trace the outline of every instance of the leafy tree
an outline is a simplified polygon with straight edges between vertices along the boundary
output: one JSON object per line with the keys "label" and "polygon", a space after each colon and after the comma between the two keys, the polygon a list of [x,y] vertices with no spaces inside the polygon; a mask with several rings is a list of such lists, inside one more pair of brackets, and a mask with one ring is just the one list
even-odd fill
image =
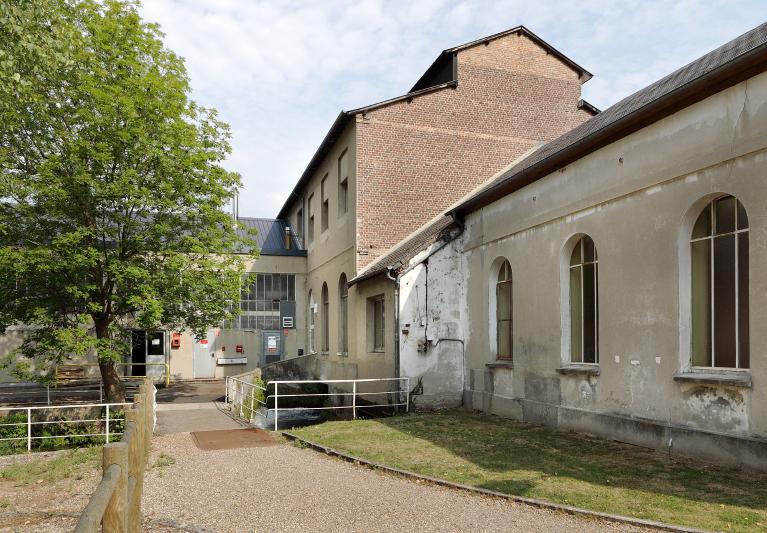
{"label": "leafy tree", "polygon": [[189,99],[190,85],[183,61],[163,45],[158,27],[140,20],[136,2],[112,0],[13,0],[0,3],[0,334],[13,324],[29,326],[23,345],[6,359],[20,377],[45,376],[55,364],[77,357],[96,355],[109,399],[122,400],[125,391],[115,366],[129,350],[130,328],[190,330],[199,337],[211,326],[231,316],[227,305],[238,298],[245,256],[227,252],[250,249],[253,243],[247,236],[239,236],[226,209],[240,183],[240,177],[220,166],[230,149],[228,127],[217,119],[215,111],[198,106]]}

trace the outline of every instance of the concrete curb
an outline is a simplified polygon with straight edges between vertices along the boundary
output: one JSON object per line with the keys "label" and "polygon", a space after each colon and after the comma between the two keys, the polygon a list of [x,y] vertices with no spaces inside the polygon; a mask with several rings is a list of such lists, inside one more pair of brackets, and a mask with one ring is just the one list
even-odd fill
{"label": "concrete curb", "polygon": [[661,522],[599,512],[537,499],[527,498],[451,482],[443,479],[435,478],[383,465],[350,455],[305,439],[287,431],[280,431],[281,435],[291,441],[299,442],[316,451],[353,463],[363,465],[369,468],[416,480],[424,481],[441,486],[507,500],[539,508],[547,509],[570,514],[583,516],[632,525],[653,528],[658,530],[682,533],[709,533],[705,530],[674,525]]}

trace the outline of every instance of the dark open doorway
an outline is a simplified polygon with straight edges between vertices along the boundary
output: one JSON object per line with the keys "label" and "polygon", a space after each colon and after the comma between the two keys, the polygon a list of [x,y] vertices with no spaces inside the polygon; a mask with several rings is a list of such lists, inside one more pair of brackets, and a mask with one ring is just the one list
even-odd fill
{"label": "dark open doorway", "polygon": [[132,341],[131,360],[130,375],[135,376],[146,376],[146,371],[147,339],[146,331],[140,330],[134,330],[132,333]]}

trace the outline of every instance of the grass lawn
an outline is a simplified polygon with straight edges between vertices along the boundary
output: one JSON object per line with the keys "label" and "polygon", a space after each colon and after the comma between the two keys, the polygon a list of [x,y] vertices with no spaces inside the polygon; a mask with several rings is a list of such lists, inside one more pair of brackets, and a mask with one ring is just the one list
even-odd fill
{"label": "grass lawn", "polygon": [[52,483],[70,478],[74,478],[87,471],[92,471],[100,467],[101,453],[101,446],[88,447],[70,450],[57,454],[53,457],[44,457],[33,459],[29,461],[19,461],[0,469],[0,480],[11,482],[19,486],[35,483]]}
{"label": "grass lawn", "polygon": [[459,411],[448,411],[439,413],[417,414],[375,420],[333,421],[294,430],[301,437],[371,461],[433,477],[510,494],[547,500],[593,510],[713,530],[730,531],[767,531],[767,475],[716,467],[687,459],[671,458],[659,452],[585,436],[526,425],[492,416]]}

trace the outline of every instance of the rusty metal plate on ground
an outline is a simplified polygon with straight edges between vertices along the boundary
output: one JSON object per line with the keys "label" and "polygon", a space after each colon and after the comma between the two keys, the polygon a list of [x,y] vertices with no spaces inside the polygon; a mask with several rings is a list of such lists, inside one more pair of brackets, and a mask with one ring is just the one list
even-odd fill
{"label": "rusty metal plate on ground", "polygon": [[247,428],[245,429],[220,430],[192,432],[191,437],[197,447],[202,450],[217,450],[269,446],[277,444],[266,431],[255,428]]}

